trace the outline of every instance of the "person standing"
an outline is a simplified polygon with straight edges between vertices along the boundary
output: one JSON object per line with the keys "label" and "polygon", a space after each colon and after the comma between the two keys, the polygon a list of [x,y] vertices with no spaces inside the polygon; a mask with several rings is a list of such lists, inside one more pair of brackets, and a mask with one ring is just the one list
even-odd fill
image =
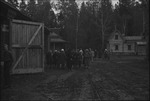
{"label": "person standing", "polygon": [[61,69],[64,69],[65,68],[66,60],[66,55],[64,49],[61,49],[60,53],[59,54],[58,63]]}
{"label": "person standing", "polygon": [[110,59],[109,54],[109,52],[106,48],[104,51],[104,59],[109,60]]}
{"label": "person standing", "polygon": [[67,55],[66,60],[67,63],[66,63],[68,70],[70,70],[71,72],[72,68],[72,53],[70,49],[69,48],[66,52],[66,57]]}
{"label": "person standing", "polygon": [[94,59],[95,54],[93,50],[91,50],[92,60],[91,60],[93,63]]}
{"label": "person standing", "polygon": [[12,67],[13,59],[12,53],[8,50],[8,46],[6,43],[4,46],[4,86],[5,88],[10,87],[11,87],[10,74],[12,68],[10,67]]}
{"label": "person standing", "polygon": [[84,55],[84,62],[85,68],[89,69],[88,68],[90,63],[90,57],[91,59],[90,53],[88,49],[86,49]]}
{"label": "person standing", "polygon": [[81,49],[78,53],[78,61],[79,69],[81,67],[83,59],[83,51]]}
{"label": "person standing", "polygon": [[53,54],[53,60],[54,68],[59,68],[58,63],[59,53],[56,49]]}
{"label": "person standing", "polygon": [[53,51],[49,50],[46,55],[46,63],[49,69],[52,65],[52,52]]}

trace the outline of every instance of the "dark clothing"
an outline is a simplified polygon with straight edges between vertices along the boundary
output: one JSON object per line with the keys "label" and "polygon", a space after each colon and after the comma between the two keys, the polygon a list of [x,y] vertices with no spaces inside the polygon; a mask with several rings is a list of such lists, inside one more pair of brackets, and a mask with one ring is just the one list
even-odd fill
{"label": "dark clothing", "polygon": [[49,52],[46,54],[46,63],[47,65],[51,65],[52,63],[52,54],[53,53]]}
{"label": "dark clothing", "polygon": [[72,57],[73,65],[77,65],[78,63],[78,53],[77,52],[73,52]]}
{"label": "dark clothing", "polygon": [[80,68],[82,63],[83,57],[81,53],[78,53],[77,56],[77,62],[79,66]]}
{"label": "dark clothing", "polygon": [[12,64],[10,61],[5,61],[4,64],[4,85],[6,85],[10,86],[10,82],[11,84],[10,79],[10,72]]}
{"label": "dark clothing", "polygon": [[66,53],[66,60],[67,64],[66,64],[69,70],[73,69],[72,68],[72,54],[70,50],[69,49]]}
{"label": "dark clothing", "polygon": [[66,54],[64,52],[60,52],[58,56],[58,64],[60,67],[60,64],[62,68],[64,68],[66,61]]}
{"label": "dark clothing", "polygon": [[104,51],[104,58],[108,60],[110,59],[109,54],[109,52],[108,51]]}
{"label": "dark clothing", "polygon": [[66,60],[66,54],[64,52],[60,52],[58,58],[58,64],[65,64]]}
{"label": "dark clothing", "polygon": [[11,67],[13,62],[13,58],[11,52],[7,51],[5,51],[4,54],[4,82],[5,86],[10,86],[10,82],[11,84],[10,79],[10,75]]}
{"label": "dark clothing", "polygon": [[90,54],[87,50],[84,54],[84,64],[87,68],[89,66],[90,62]]}
{"label": "dark clothing", "polygon": [[10,51],[4,51],[4,63],[6,61],[13,62],[13,58],[12,55]]}
{"label": "dark clothing", "polygon": [[53,64],[56,66],[54,67],[58,67],[58,63],[59,53],[58,52],[54,52],[53,57]]}
{"label": "dark clothing", "polygon": [[94,54],[95,52],[94,57],[95,58],[97,58],[98,53],[95,49]]}

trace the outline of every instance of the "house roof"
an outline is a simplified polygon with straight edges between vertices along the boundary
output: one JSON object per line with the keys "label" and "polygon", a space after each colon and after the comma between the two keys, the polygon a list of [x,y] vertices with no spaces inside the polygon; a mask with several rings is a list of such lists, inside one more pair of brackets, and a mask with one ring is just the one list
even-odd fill
{"label": "house roof", "polygon": [[143,36],[126,36],[120,33],[120,31],[116,29],[111,35],[108,40],[109,40],[113,37],[115,33],[118,33],[122,39],[122,40],[127,41],[142,41],[143,40]]}
{"label": "house roof", "polygon": [[66,43],[68,41],[63,40],[61,36],[60,36],[54,32],[51,32],[50,35],[50,42],[55,43]]}
{"label": "house roof", "polygon": [[124,39],[128,41],[133,41],[142,40],[142,36],[125,36]]}
{"label": "house roof", "polygon": [[146,42],[136,42],[138,46],[139,45],[146,45],[148,43]]}
{"label": "house roof", "polygon": [[107,39],[109,40],[113,37],[115,33],[118,33],[123,40],[123,36],[121,35],[120,31],[116,29],[115,31],[111,33],[110,37]]}
{"label": "house roof", "polygon": [[59,35],[53,32],[49,34],[51,35],[50,36],[51,38],[56,37],[61,37]]}
{"label": "house roof", "polygon": [[58,38],[56,39],[51,39],[50,42],[55,43],[64,43],[68,42],[62,39]]}

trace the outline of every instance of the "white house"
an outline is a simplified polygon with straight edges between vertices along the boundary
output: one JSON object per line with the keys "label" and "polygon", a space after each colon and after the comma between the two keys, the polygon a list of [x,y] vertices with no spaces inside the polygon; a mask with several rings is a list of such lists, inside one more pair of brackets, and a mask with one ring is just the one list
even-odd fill
{"label": "white house", "polygon": [[145,55],[146,53],[146,41],[142,39],[144,38],[141,36],[127,36],[123,35],[117,30],[115,30],[111,35],[108,40],[107,48],[113,53],[120,54],[132,54]]}

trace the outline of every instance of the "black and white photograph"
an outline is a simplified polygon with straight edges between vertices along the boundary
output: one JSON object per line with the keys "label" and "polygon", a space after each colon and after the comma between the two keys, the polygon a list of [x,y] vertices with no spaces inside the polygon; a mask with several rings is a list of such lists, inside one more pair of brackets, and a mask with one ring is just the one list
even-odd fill
{"label": "black and white photograph", "polygon": [[1,93],[0,100],[3,101],[107,101],[111,100],[118,101],[128,101],[132,100],[137,101],[149,101],[149,23],[149,0],[0,0],[0,24],[1,28],[0,33],[0,43],[1,47],[0,52],[1,61],[0,72],[0,89]]}

